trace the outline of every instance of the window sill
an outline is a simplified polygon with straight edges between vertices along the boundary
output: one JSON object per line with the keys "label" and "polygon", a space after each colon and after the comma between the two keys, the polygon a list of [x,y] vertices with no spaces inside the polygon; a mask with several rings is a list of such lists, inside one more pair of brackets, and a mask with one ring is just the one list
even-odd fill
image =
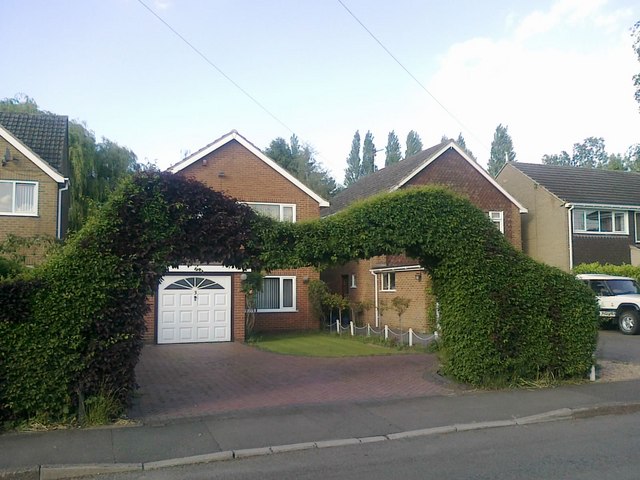
{"label": "window sill", "polygon": [[267,313],[296,313],[300,312],[296,309],[270,309],[268,310],[256,310],[257,315],[258,314]]}

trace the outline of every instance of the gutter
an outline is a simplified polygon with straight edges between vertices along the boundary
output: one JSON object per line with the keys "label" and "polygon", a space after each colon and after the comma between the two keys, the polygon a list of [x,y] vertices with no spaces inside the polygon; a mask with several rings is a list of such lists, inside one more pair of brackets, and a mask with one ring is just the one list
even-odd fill
{"label": "gutter", "polygon": [[378,286],[378,277],[377,273],[373,270],[369,270],[370,272],[374,277],[374,299],[375,321],[375,327],[378,328],[379,326],[379,309]]}
{"label": "gutter", "polygon": [[62,228],[61,224],[62,208],[62,192],[69,190],[69,178],[64,177],[64,186],[58,190],[58,201],[57,224],[57,238],[60,239],[62,238]]}
{"label": "gutter", "polygon": [[564,205],[567,209],[568,233],[569,259],[569,270],[572,271],[573,269],[573,243],[572,220],[572,214],[575,204],[567,203]]}

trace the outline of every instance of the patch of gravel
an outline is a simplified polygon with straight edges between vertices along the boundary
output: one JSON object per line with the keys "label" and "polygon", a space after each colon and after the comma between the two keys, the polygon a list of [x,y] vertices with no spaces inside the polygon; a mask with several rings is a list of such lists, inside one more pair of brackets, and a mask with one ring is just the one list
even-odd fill
{"label": "patch of gravel", "polygon": [[598,363],[599,371],[597,380],[603,382],[610,382],[632,380],[640,379],[640,365],[628,363],[604,360],[600,360]]}

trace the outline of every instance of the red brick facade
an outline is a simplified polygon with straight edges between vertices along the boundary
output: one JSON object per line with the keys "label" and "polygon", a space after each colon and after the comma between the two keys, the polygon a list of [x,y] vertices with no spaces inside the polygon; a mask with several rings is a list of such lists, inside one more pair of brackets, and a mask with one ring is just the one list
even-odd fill
{"label": "red brick facade", "polygon": [[[417,332],[433,331],[435,316],[434,298],[431,292],[431,278],[418,266],[418,261],[402,256],[380,256],[366,260],[362,260],[323,271],[321,277],[328,285],[331,291],[346,293],[351,303],[362,302],[375,305],[377,293],[378,312],[374,306],[357,316],[357,323],[381,327],[385,324],[396,331],[401,326],[398,317],[390,303],[394,297],[399,296],[411,299],[409,307],[402,317],[402,330],[406,331],[410,326]],[[515,204],[497,187],[465,159],[455,149],[448,149],[409,180],[402,188],[427,185],[442,185],[468,198],[471,202],[484,211],[503,211],[505,237],[517,248],[521,250],[521,223],[519,207]],[[381,291],[382,272],[395,272],[395,291]],[[356,288],[351,287],[345,292],[343,279],[346,275],[351,284],[351,275],[356,275]]]}
{"label": "red brick facade", "polygon": [[[295,204],[296,221],[319,218],[320,203],[301,188],[275,169],[237,140],[231,140],[182,169],[178,174],[199,180],[211,188],[222,192],[243,202]],[[319,329],[319,319],[314,317],[309,306],[308,293],[308,282],[319,278],[319,273],[310,267],[293,270],[285,270],[269,272],[268,276],[296,276],[296,311],[290,312],[257,313],[256,318],[255,331],[285,331]],[[232,341],[245,341],[245,298],[241,288],[240,272],[232,273]],[[155,301],[150,300],[150,310],[145,319],[147,327],[146,342],[156,342],[156,322]]]}

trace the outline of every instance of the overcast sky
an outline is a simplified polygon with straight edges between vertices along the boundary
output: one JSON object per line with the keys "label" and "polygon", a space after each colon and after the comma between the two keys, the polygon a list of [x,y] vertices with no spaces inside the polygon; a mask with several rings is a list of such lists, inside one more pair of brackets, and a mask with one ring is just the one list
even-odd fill
{"label": "overcast sky", "polygon": [[[573,144],[589,136],[604,137],[608,153],[624,153],[629,146],[640,141],[640,117],[631,78],[640,68],[632,49],[631,26],[640,19],[638,0],[476,1],[394,0],[320,0],[1,0],[0,5],[0,43],[3,47],[0,81],[0,99],[25,92],[44,109],[86,122],[93,131],[133,150],[141,160],[155,161],[162,169],[235,128],[262,150],[276,137],[290,138],[292,132],[315,149],[319,159],[341,183],[354,132],[371,130],[377,149],[386,147],[388,131],[395,130],[403,146],[409,129],[419,132],[425,147],[438,143],[443,133],[452,138],[462,132],[469,147],[485,167],[494,130],[499,123],[509,126],[518,160],[537,163],[544,153],[571,152]],[[183,40],[144,7],[143,2],[180,35]],[[384,151],[375,158],[380,167],[384,162]]]}

